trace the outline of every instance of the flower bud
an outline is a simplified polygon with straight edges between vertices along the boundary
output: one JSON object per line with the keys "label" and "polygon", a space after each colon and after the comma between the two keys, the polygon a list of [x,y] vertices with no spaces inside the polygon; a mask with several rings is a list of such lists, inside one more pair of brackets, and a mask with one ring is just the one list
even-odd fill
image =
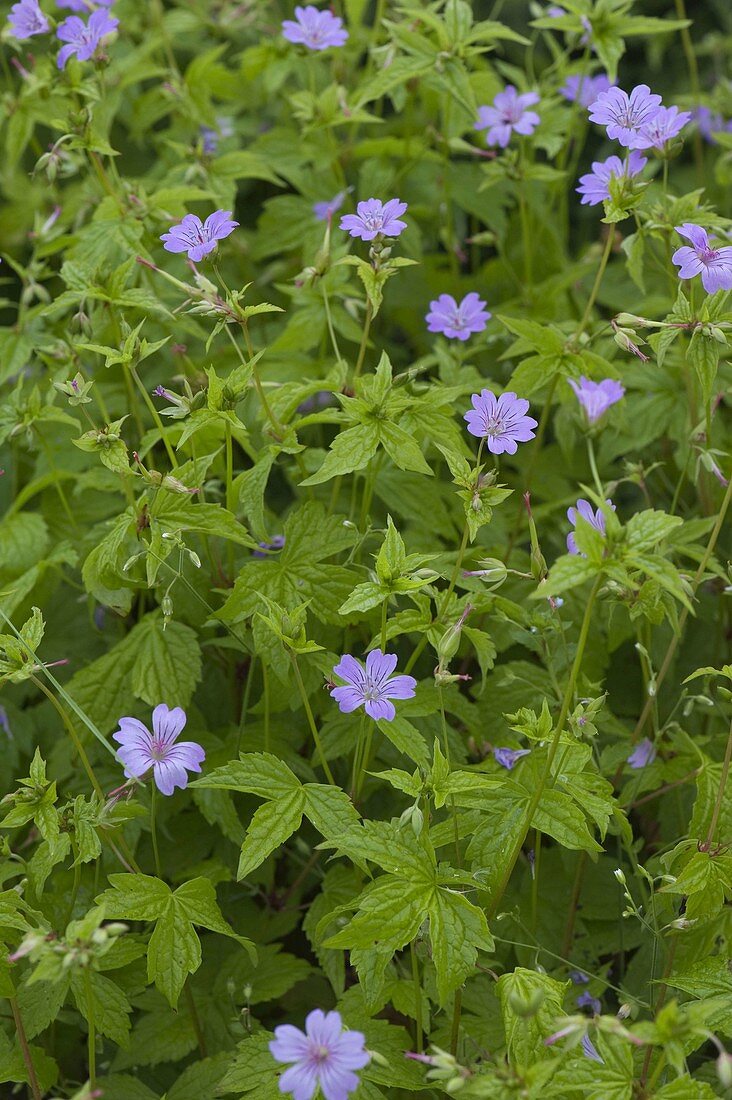
{"label": "flower bud", "polygon": [[721,1084],[726,1089],[732,1087],[732,1055],[724,1051],[719,1054],[716,1063],[716,1071]]}
{"label": "flower bud", "polygon": [[614,876],[619,883],[625,887],[627,879],[623,870],[618,868],[613,871]]}

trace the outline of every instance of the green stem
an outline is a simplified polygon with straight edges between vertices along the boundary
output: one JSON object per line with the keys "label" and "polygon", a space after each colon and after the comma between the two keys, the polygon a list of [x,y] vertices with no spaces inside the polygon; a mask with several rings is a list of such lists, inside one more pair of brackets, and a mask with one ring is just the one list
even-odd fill
{"label": "green stem", "polygon": [[[699,74],[695,50],[688,27],[683,27],[680,32],[684,54],[686,59],[695,106],[700,106],[701,100],[701,92]],[[694,137],[694,151],[697,179],[700,184],[704,184],[704,156],[700,130],[696,126]],[[685,0],[675,0],[675,5],[678,18],[684,20],[688,19],[685,7]]]}
{"label": "green stem", "polygon": [[[728,484],[724,499],[704,553],[698,567],[692,583],[692,598],[694,597],[715,547],[727,513],[732,497],[732,476]],[[684,627],[689,615],[689,607],[684,607],[679,617],[678,625],[670,641],[656,679],[656,694],[658,694],[668,672],[683,632]],[[654,706],[654,698],[648,697],[632,735],[632,742],[637,742],[640,738],[647,720]]]}
{"label": "green stem", "polygon": [[263,660],[262,665],[263,695],[264,705],[264,747],[267,753],[270,749],[270,712],[271,708],[270,703],[270,691],[268,670]]}
{"label": "green stem", "polygon": [[415,1004],[415,1029],[416,1033],[415,1038],[417,1052],[422,1053],[424,1049],[424,1034],[422,1008],[422,994],[419,970],[419,965],[413,940],[410,945],[411,965],[414,988]]}
{"label": "green stem", "polygon": [[573,336],[575,344],[584,331],[587,325],[599,291],[604,273],[608,263],[614,242],[615,234],[614,227],[610,225],[605,246],[588,302],[578,328]]}
{"label": "green stem", "polygon": [[523,180],[519,187],[519,207],[522,236],[524,271],[525,291],[530,290],[533,280],[532,262],[533,248],[530,232],[529,213],[524,191]]}
{"label": "green stem", "polygon": [[34,1100],[42,1100],[42,1094],[35,1069],[17,998],[13,996],[8,999],[10,1004],[23,1061],[27,1072],[29,1085]]}
{"label": "green stem", "polygon": [[535,788],[526,810],[523,826],[514,843],[502,876],[491,901],[489,915],[494,916],[503,897],[536,811],[549,778],[569,710],[572,704],[577,679],[583,658],[595,602],[603,578],[600,574],[595,581],[586,605],[575,655],[560,712],[554,731],[553,737],[542,774]]}
{"label": "green stem", "polygon": [[233,456],[232,433],[231,423],[227,417],[225,424],[225,445],[226,467],[226,489],[225,496],[227,509],[231,512],[234,513],[233,492]]}
{"label": "green stem", "polygon": [[592,437],[588,433],[587,440],[588,457],[592,476],[599,496],[603,501],[605,498],[603,484],[600,478],[598,470]]}
{"label": "green stem", "polygon": [[200,1018],[190,985],[190,981],[186,981],[184,988],[184,994],[188,1010],[196,1037],[200,1055],[204,1059],[208,1057],[205,1038]]}
{"label": "green stem", "polygon": [[359,732],[354,749],[350,789],[352,801],[355,801],[357,796],[357,788],[361,773],[361,764],[363,756],[363,749],[365,737],[365,729],[367,718],[365,711],[362,711],[359,728]]}
{"label": "green stem", "polygon": [[34,675],[29,678],[39,690],[45,695],[59,715],[71,739],[77,754],[92,786],[99,799],[104,803],[105,797],[102,788],[96,776],[83,746],[73,725],[68,715],[55,696],[46,686],[43,682]]}
{"label": "green stem", "polygon": [[536,933],[537,922],[538,918],[538,892],[540,872],[541,854],[541,833],[538,829],[534,829],[534,860],[531,891],[531,924],[530,926],[532,934]]}
{"label": "green stem", "polygon": [[727,784],[732,758],[732,724],[731,724],[724,757],[718,790],[704,846],[704,850],[708,851],[712,846],[713,840],[720,814],[724,796],[727,790]]}
{"label": "green stem", "polygon": [[88,967],[84,969],[84,980],[86,996],[88,1035],[88,1057],[89,1079],[90,1088],[95,1091],[96,1085],[96,1033],[93,996]]}
{"label": "green stem", "polygon": [[360,375],[363,365],[371,325],[373,316],[371,303],[368,302],[363,330],[356,364],[354,372],[354,382]]}
{"label": "green stem", "polygon": [[128,368],[129,372],[137,387],[160,435],[173,470],[178,467],[178,463],[175,454],[169,441],[165,433],[165,429],[159,414],[153,402],[137,372],[136,367],[130,364]]}
{"label": "green stem", "polygon": [[462,999],[462,989],[458,988],[454,994],[452,1024],[451,1029],[450,1052],[453,1057],[457,1057],[461,1019]]}
{"label": "green stem", "polygon": [[337,361],[340,362],[342,358],[338,344],[333,324],[328,293],[324,282],[321,280],[321,287],[323,298],[329,335]]}
{"label": "green stem", "polygon": [[387,627],[388,605],[388,598],[386,598],[382,601],[381,622],[381,626],[380,641],[382,654],[386,652],[387,638]]}
{"label": "green stem", "polygon": [[157,836],[157,817],[156,813],[157,789],[154,780],[151,784],[150,825],[156,876],[162,880],[162,875]]}
{"label": "green stem", "polygon": [[[242,702],[236,748],[236,754],[237,760],[240,754],[242,738],[244,733],[247,717],[254,670],[256,663],[256,655],[252,655],[250,659],[246,682]],[[265,727],[265,737],[268,732],[267,727]]]}
{"label": "green stem", "polygon": [[298,688],[306,714],[311,732],[319,755],[322,767],[330,784],[335,785],[335,781],[325,756],[319,734],[299,667],[296,654],[291,652],[291,660]]}

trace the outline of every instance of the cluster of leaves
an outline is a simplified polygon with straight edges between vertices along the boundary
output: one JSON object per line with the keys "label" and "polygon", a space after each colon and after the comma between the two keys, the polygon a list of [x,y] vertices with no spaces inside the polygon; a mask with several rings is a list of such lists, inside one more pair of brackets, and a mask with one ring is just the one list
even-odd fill
{"label": "cluster of leaves", "polygon": [[[0,404],[0,1089],[59,1100],[189,1100],[217,1095],[276,1100],[281,1069],[267,1047],[278,1023],[301,1023],[312,1007],[335,1008],[371,1051],[355,1100],[425,1096],[695,1100],[730,1095],[732,855],[729,459],[730,295],[677,280],[674,225],[699,222],[723,238],[732,226],[721,208],[730,179],[729,88],[717,76],[732,35],[727,4],[694,5],[692,25],[680,0],[563,0],[561,14],[537,2],[336,3],[350,34],[345,47],[310,53],[280,36],[281,5],[223,0],[119,0],[117,36],[95,60],[58,69],[46,39],[6,40],[2,140]],[[720,119],[711,144],[690,126],[667,158],[651,156],[646,186],[581,210],[573,187],[591,159],[616,151],[559,88],[600,69],[627,88],[646,80],[669,101]],[[144,721],[159,702],[187,709],[187,733],[206,749],[202,775],[169,798],[154,797],[152,777],[126,782],[111,736],[123,715]],[[418,684],[390,721],[341,712],[329,692],[339,658],[387,649]],[[514,456],[475,449],[461,416],[484,387],[529,398],[540,427]],[[339,195],[344,203],[400,195],[409,228],[376,256],[312,208]],[[540,93],[540,124],[532,136],[487,153],[475,116],[507,83]],[[163,250],[159,236],[186,213],[231,209],[240,227],[197,266]],[[465,343],[429,333],[424,318],[433,298],[478,291],[494,316]],[[569,381],[622,379],[625,399],[589,428]],[[587,497],[604,522],[576,521],[576,553],[566,553],[567,508]]]}

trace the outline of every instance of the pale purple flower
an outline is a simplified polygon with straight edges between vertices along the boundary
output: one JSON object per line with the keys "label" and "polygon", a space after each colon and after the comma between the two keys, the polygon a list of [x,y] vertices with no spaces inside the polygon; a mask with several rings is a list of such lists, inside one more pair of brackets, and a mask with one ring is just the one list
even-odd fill
{"label": "pale purple flower", "polygon": [[[575,528],[580,517],[604,536],[606,532],[606,523],[603,511],[599,508],[595,511],[587,500],[579,498],[576,507],[570,507],[567,511],[567,517]],[[566,539],[567,549],[569,553],[585,557],[578,548],[574,532],[569,532]],[[615,507],[609,499],[605,503],[615,512]]]}
{"label": "pale purple flower", "polygon": [[357,213],[345,215],[341,219],[339,228],[348,232],[352,236],[368,241],[374,240],[379,235],[396,238],[407,228],[407,224],[400,219],[407,209],[407,204],[396,198],[391,199],[386,202],[373,198],[357,203]]}
{"label": "pale purple flower", "polygon": [[485,309],[486,303],[476,292],[469,292],[458,305],[455,298],[447,294],[442,294],[436,299],[430,302],[430,310],[424,319],[428,322],[428,331],[443,333],[447,338],[467,341],[471,334],[483,331],[492,314]]}
{"label": "pale purple flower", "polygon": [[50,25],[44,13],[40,8],[37,0],[20,0],[20,2],[13,5],[10,10],[8,21],[12,36],[19,40],[25,40],[36,35],[45,33],[50,30]]}
{"label": "pale purple flower", "polygon": [[661,96],[652,93],[647,85],[642,84],[632,89],[630,96],[616,85],[601,93],[589,108],[590,120],[606,127],[608,137],[617,141],[623,146],[630,149],[648,149],[653,143],[644,128],[654,119],[661,104]]}
{"label": "pale purple flower", "polygon": [[109,8],[113,5],[114,0],[57,0],[58,7],[67,9],[78,12],[89,12],[101,7]]}
{"label": "pale purple flower", "polygon": [[565,83],[559,90],[560,94],[570,102],[578,102],[587,109],[601,93],[608,91],[611,86],[610,80],[606,74],[600,74],[593,76],[569,75]]}
{"label": "pale purple flower", "polygon": [[10,740],[14,739],[5,707],[0,705],[0,728],[2,728],[7,736]]}
{"label": "pale purple flower", "polygon": [[217,210],[202,223],[198,216],[191,214],[185,215],[181,222],[160,237],[166,250],[173,253],[186,253],[191,261],[198,262],[217,247],[217,242],[229,236],[240,223],[232,220],[232,212],[228,210]]}
{"label": "pale purple flower", "polygon": [[476,130],[487,130],[486,145],[497,145],[504,148],[508,145],[513,132],[525,136],[531,134],[541,120],[536,112],[527,109],[539,101],[539,95],[534,92],[519,94],[515,86],[507,85],[505,89],[497,94],[491,106],[481,106],[478,110],[478,119],[474,126]]}
{"label": "pale purple flower", "polygon": [[260,549],[252,552],[252,557],[262,559],[270,557],[272,552],[281,550],[285,545],[285,536],[281,534],[273,535],[268,541],[262,541],[258,544]]}
{"label": "pale purple flower", "polygon": [[79,61],[90,60],[93,56],[104,38],[114,32],[120,21],[103,10],[96,10],[91,14],[87,23],[77,16],[71,16],[57,27],[57,38],[66,43],[59,52],[57,60],[58,68],[63,69],[71,56],[75,55]]}
{"label": "pale purple flower", "polygon": [[302,44],[312,50],[323,50],[332,46],[337,47],[343,46],[349,37],[348,33],[343,27],[342,20],[327,10],[320,10],[312,5],[295,8],[296,21],[288,20],[283,21],[282,26],[283,37],[293,43]]}
{"label": "pale purple flower", "polygon": [[644,768],[649,765],[655,760],[657,753],[655,746],[648,738],[643,738],[628,756],[627,761],[631,768],[638,770]]}
{"label": "pale purple flower", "polygon": [[557,5],[552,5],[547,8],[546,16],[552,18],[560,18],[567,14],[565,10],[561,7]]}
{"label": "pale purple flower", "polygon": [[610,407],[622,399],[625,393],[625,388],[618,381],[611,379],[605,379],[600,382],[595,382],[581,375],[578,383],[572,379],[568,380],[577,397],[580,404],[584,410],[590,424],[596,423]]}
{"label": "pale purple flower", "polygon": [[690,112],[680,111],[677,106],[666,107],[662,106],[657,109],[654,117],[642,128],[645,135],[649,138],[652,148],[663,149],[665,144],[677,136],[692,117]]}
{"label": "pale purple flower", "polygon": [[497,747],[492,750],[495,759],[498,764],[508,770],[512,770],[518,760],[527,755],[529,755],[531,750],[525,749],[514,750],[507,747]]}
{"label": "pale purple flower", "polygon": [[351,188],[347,188],[337,193],[331,200],[322,202],[315,203],[312,208],[317,219],[321,221],[327,221],[341,208]]}
{"label": "pale purple flower", "polygon": [[604,1060],[600,1055],[587,1034],[582,1039],[580,1045],[585,1056],[590,1059],[599,1063],[604,1064]]}
{"label": "pale purple flower", "polygon": [[365,1036],[359,1031],[344,1030],[340,1014],[336,1011],[327,1012],[317,1009],[309,1013],[305,1021],[305,1032],[288,1023],[275,1028],[274,1039],[269,1044],[269,1050],[275,1060],[284,1063],[294,1063],[279,1078],[279,1092],[292,1094],[293,1100],[311,1100],[319,1086],[324,1100],[344,1100],[359,1087],[359,1078],[354,1071],[364,1068],[369,1062],[371,1056],[365,1048]]}
{"label": "pale purple flower", "polygon": [[691,241],[691,246],[682,246],[672,255],[672,262],[679,267],[678,277],[683,280],[690,279],[700,274],[703,287],[710,294],[720,290],[732,290],[732,246],[715,248],[710,244],[707,231],[701,227],[692,223],[685,223],[675,228],[677,233]]}
{"label": "pale purple flower", "polygon": [[526,442],[534,438],[537,421],[526,415],[530,403],[509,391],[497,398],[490,390],[483,389],[480,394],[474,394],[471,398],[473,409],[464,414],[464,418],[472,435],[485,439],[487,448],[491,453],[498,454],[505,453],[516,454],[518,442]]}
{"label": "pale purple flower", "polygon": [[200,772],[206,751],[197,743],[176,741],[186,724],[186,712],[180,707],[169,709],[167,705],[160,703],[152,712],[153,733],[137,718],[125,717],[119,719],[119,729],[112,737],[121,745],[116,754],[125,767],[125,775],[129,778],[140,778],[152,767],[155,784],[163,795],[172,795],[176,787],[185,788],[188,782],[187,771]]}
{"label": "pale purple flower", "polygon": [[723,132],[732,132],[732,120],[725,120],[721,113],[712,111],[709,107],[703,105],[696,108],[692,113],[692,118],[696,123],[701,134],[709,143],[717,144],[713,134]]}
{"label": "pale purple flower", "polygon": [[375,649],[367,654],[365,667],[351,655],[344,655],[333,670],[334,674],[346,682],[346,686],[337,686],[331,689],[331,694],[338,704],[342,713],[350,713],[363,704],[366,713],[373,719],[393,720],[396,712],[391,699],[405,700],[415,695],[416,680],[408,675],[392,676],[397,663],[397,655],[382,653],[381,649]]}
{"label": "pale purple flower", "polygon": [[597,1015],[601,1013],[602,1009],[601,1001],[596,997],[591,994],[589,990],[585,990],[576,997],[576,1005],[580,1008],[590,1008],[593,1014]]}
{"label": "pale purple flower", "polygon": [[589,976],[583,972],[578,970],[571,970],[568,975],[572,983],[576,985],[581,985],[588,984],[590,980]]}
{"label": "pale purple flower", "polygon": [[592,162],[592,172],[581,176],[579,181],[580,186],[575,189],[582,196],[581,203],[587,205],[596,205],[611,198],[610,187],[610,180],[623,178],[628,180],[633,178],[641,172],[647,163],[647,159],[637,151],[633,151],[624,159],[614,155],[601,162]]}

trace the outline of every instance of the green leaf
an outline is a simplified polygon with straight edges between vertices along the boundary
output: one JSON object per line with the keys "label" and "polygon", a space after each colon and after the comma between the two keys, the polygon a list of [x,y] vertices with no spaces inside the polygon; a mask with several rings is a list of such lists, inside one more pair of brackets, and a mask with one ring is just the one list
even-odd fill
{"label": "green leaf", "polygon": [[241,880],[263,863],[266,858],[286,841],[300,826],[305,803],[305,794],[301,788],[275,801],[265,803],[256,810],[250,821],[245,839],[242,845],[236,879]]}
{"label": "green leaf", "polygon": [[504,1023],[509,1060],[512,1066],[525,1068],[540,1060],[553,1057],[551,1049],[545,1045],[544,1040],[561,1026],[559,1022],[563,1014],[563,1000],[570,983],[557,981],[547,975],[518,966],[513,972],[501,975],[496,984]]}
{"label": "green leaf", "polygon": [[92,1019],[99,1033],[109,1038],[119,1046],[126,1047],[129,1039],[131,1006],[126,996],[116,983],[104,975],[89,969],[85,972],[77,970],[72,974],[71,989],[76,1005],[87,1023]]}
{"label": "green leaf", "polygon": [[358,424],[337,435],[331,444],[331,448],[319,470],[300,483],[304,486],[321,484],[335,477],[356,471],[364,468],[377,451],[380,435],[377,425],[370,424]]}
{"label": "green leaf", "polygon": [[186,707],[190,701],[196,686],[201,678],[202,664],[200,648],[196,632],[185,624],[175,621],[165,624],[162,616],[155,613],[145,617],[135,629],[138,653],[131,674],[131,688],[135,695],[154,707],[163,700],[171,706]]}
{"label": "green leaf", "polygon": [[493,951],[494,941],[490,934],[484,912],[472,903],[461,893],[446,888],[435,891],[429,911],[432,958],[435,968],[439,1000],[442,1005],[446,1005],[450,996],[474,972],[478,950]]}

